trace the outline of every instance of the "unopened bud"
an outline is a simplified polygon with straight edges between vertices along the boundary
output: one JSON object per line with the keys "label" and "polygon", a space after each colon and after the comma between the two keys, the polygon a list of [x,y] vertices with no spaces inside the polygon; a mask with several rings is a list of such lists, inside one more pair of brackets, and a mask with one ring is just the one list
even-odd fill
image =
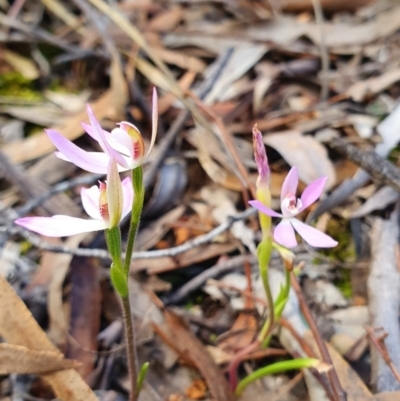
{"label": "unopened bud", "polygon": [[253,128],[253,143],[254,155],[259,175],[257,182],[257,186],[263,186],[268,185],[269,181],[270,174],[270,170],[268,165],[268,161],[264,144],[262,138],[262,134],[258,129],[256,124]]}

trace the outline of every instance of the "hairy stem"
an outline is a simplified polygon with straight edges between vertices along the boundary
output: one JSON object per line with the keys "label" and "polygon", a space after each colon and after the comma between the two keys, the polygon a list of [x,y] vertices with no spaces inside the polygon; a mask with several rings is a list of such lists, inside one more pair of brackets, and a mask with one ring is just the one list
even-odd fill
{"label": "hairy stem", "polygon": [[128,362],[128,366],[129,376],[131,384],[131,390],[129,398],[129,401],[137,401],[139,396],[138,387],[138,374],[137,359],[135,343],[135,335],[131,311],[131,307],[130,303],[129,296],[121,297],[122,303],[123,314],[125,333],[125,339],[127,352]]}

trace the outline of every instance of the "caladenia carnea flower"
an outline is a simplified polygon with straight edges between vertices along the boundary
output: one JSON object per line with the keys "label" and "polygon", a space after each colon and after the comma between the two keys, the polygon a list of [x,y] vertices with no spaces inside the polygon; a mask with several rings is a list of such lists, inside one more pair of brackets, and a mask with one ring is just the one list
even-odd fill
{"label": "caladenia carnea flower", "polygon": [[17,219],[15,223],[34,232],[51,237],[64,237],[86,232],[90,232],[109,229],[114,227],[118,227],[121,221],[131,210],[133,198],[133,190],[130,177],[126,178],[121,182],[115,162],[110,162],[109,165],[106,183],[100,182],[100,186],[93,186],[90,188],[82,188],[81,193],[81,198],[84,210],[92,219],[85,219],[62,215],[57,215],[50,217],[26,217]]}
{"label": "caladenia carnea flower", "polygon": [[132,124],[128,122],[120,122],[118,127],[109,132],[102,129],[90,106],[87,104],[87,113],[89,118],[90,124],[82,123],[84,130],[94,139],[98,142],[103,152],[89,152],[80,148],[56,131],[48,128],[46,132],[49,138],[58,150],[56,154],[60,159],[71,162],[85,170],[93,173],[106,174],[110,158],[114,158],[118,166],[118,171],[124,171],[131,170],[141,165],[148,156],[154,144],[156,137],[158,116],[157,97],[157,93],[154,87],[153,94],[152,133],[150,145],[146,153],[143,138],[139,130]]}
{"label": "caladenia carnea flower", "polygon": [[323,247],[327,248],[336,246],[338,242],[322,232],[306,224],[295,218],[295,216],[302,212],[317,200],[320,196],[326,183],[327,177],[323,177],[318,179],[306,187],[299,199],[296,197],[296,193],[298,184],[298,168],[294,166],[289,172],[283,184],[281,191],[281,214],[276,212],[259,200],[248,201],[251,205],[261,212],[269,216],[282,218],[282,220],[276,227],[274,231],[274,240],[285,247],[291,248],[297,245],[295,231],[310,245],[316,247]]}

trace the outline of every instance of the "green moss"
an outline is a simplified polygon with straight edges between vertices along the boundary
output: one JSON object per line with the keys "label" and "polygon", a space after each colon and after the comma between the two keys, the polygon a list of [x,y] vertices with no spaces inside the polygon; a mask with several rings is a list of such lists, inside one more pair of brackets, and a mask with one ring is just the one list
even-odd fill
{"label": "green moss", "polygon": [[382,119],[386,116],[388,112],[388,108],[386,104],[382,101],[383,100],[379,98],[376,100],[368,105],[366,109],[367,113],[378,118]]}
{"label": "green moss", "polygon": [[209,336],[209,342],[212,344],[216,344],[216,342],[218,338],[218,336],[216,334],[212,333]]}
{"label": "green moss", "polygon": [[339,277],[333,282],[342,293],[344,297],[348,299],[352,298],[353,294],[352,286],[351,281],[351,271],[348,269],[341,268],[338,272],[339,273]]}
{"label": "green moss", "polygon": [[21,254],[25,254],[26,253],[32,248],[32,244],[28,241],[24,241],[20,243],[20,250]]}
{"label": "green moss", "polygon": [[[344,262],[348,263],[356,260],[356,252],[348,221],[338,218],[336,219],[331,219],[327,228],[327,233],[333,238],[338,241],[338,245],[336,247],[321,251],[322,255],[323,254],[333,261]],[[351,271],[348,269],[340,268],[337,270],[338,278],[333,282],[346,298],[352,298]]]}
{"label": "green moss", "polygon": [[342,219],[331,219],[328,225],[327,230],[327,234],[334,238],[338,243],[337,247],[332,248],[322,251],[322,253],[330,258],[334,261],[347,262],[356,261],[356,252],[350,229],[346,220]]}
{"label": "green moss", "polygon": [[17,72],[7,72],[0,75],[0,96],[10,98],[14,98],[28,100],[41,100],[42,98],[41,94],[35,90],[33,81],[27,79],[21,74]]}

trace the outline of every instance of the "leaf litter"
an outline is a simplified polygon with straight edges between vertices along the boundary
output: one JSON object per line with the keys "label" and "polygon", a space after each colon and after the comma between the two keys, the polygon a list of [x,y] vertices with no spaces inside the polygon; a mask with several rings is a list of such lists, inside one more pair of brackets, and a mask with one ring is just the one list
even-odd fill
{"label": "leaf litter", "polygon": [[[130,271],[138,309],[134,311],[141,359],[151,362],[143,396],[145,400],[234,399],[227,382],[226,369],[235,354],[252,342],[266,310],[253,255],[259,238],[257,222],[250,213],[198,246],[195,241],[245,209],[257,178],[251,147],[251,129],[255,123],[262,132],[271,167],[272,205],[279,209],[279,191],[286,173],[293,164],[298,167],[302,188],[320,176],[329,176],[325,195],[308,217],[344,245],[347,253],[318,253],[301,245],[295,250],[297,263],[305,262],[301,278],[303,294],[316,318],[321,335],[330,346],[331,357],[348,400],[397,400],[399,392],[393,371],[362,334],[363,326],[352,324],[352,308],[367,308],[371,316],[368,325],[380,325],[389,336],[386,341],[389,360],[396,364],[400,357],[395,341],[399,319],[384,319],[391,310],[398,311],[398,296],[379,302],[392,284],[374,279],[377,260],[395,283],[398,242],[381,240],[396,230],[397,191],[378,178],[365,162],[357,169],[357,161],[342,155],[333,144],[340,137],[366,154],[371,150],[397,167],[399,163],[399,59],[400,7],[396,2],[359,0],[352,2],[326,0],[257,2],[181,1],[134,3],[122,0],[111,5],[103,0],[68,1],[45,0],[39,3],[2,1],[0,85],[2,264],[0,286],[0,371],[7,386],[1,386],[2,398],[14,393],[12,374],[40,377],[26,392],[37,397],[51,387],[54,395],[67,400],[95,400],[94,389],[126,397],[127,375],[118,302],[110,290],[108,261],[49,252],[52,245],[93,250],[104,247],[103,236],[96,234],[55,243],[43,237],[42,250],[33,248],[12,230],[11,219],[23,204],[45,195],[45,199],[23,213],[80,214],[79,186],[70,185],[78,171],[53,156],[54,148],[42,128],[53,128],[86,149],[91,146],[82,128],[87,100],[106,130],[123,118],[133,122],[147,135],[150,131],[150,92],[154,84],[160,91],[160,126],[157,153],[149,159],[146,169],[157,164],[156,174],[148,185],[148,208],[139,233],[137,251],[149,251],[150,258],[134,258]],[[314,340],[306,330],[293,295],[270,347],[260,356],[251,353],[242,365],[241,377],[271,362],[314,352]],[[244,397],[255,399],[300,400],[331,399],[315,373],[306,370],[302,376],[278,375],[250,385]],[[276,257],[270,272],[274,292],[279,290],[282,266]],[[211,282],[194,279],[211,269],[218,269]],[[68,191],[52,194],[52,186],[65,182]],[[191,245],[182,253],[168,254],[169,250],[186,243]],[[191,290],[182,298],[173,296],[189,282]],[[323,22],[314,16],[315,3],[322,5]],[[13,245],[12,263],[5,257]],[[200,95],[202,85],[210,86],[207,92]],[[326,88],[328,99],[320,98]]]}

